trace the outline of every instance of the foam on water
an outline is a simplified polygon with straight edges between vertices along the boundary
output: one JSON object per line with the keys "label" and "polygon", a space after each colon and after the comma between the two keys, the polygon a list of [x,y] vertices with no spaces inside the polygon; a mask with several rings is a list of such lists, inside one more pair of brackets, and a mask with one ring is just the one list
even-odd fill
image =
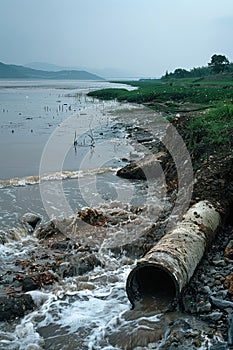
{"label": "foam on water", "polygon": [[56,172],[47,174],[43,174],[40,176],[28,176],[21,178],[15,178],[7,180],[4,180],[0,181],[0,189],[2,189],[10,187],[17,187],[38,184],[39,182],[46,181],[54,181],[58,180],[75,179],[88,175],[92,175],[101,174],[107,172],[116,172],[117,168],[108,167],[108,168],[87,169],[87,170],[68,171]]}
{"label": "foam on water", "polygon": [[[109,269],[97,268],[89,274],[89,285],[92,285],[93,289],[85,289],[85,283],[83,289],[79,290],[81,277],[67,279],[64,284],[53,286],[51,291],[34,291],[28,292],[32,297],[37,306],[37,310],[25,316],[15,328],[13,335],[11,335],[1,327],[1,338],[0,345],[4,344],[4,349],[10,350],[15,349],[19,350],[26,349],[46,349],[46,341],[40,334],[42,330],[56,325],[60,330],[59,334],[68,335],[75,337],[79,337],[83,345],[83,349],[92,349],[94,343],[97,349],[101,349],[97,344],[104,339],[105,330],[114,330],[121,318],[121,314],[130,308],[124,289],[126,276],[129,272],[130,266],[122,265],[116,260],[110,263]],[[85,329],[88,333],[87,337],[82,338],[82,330]],[[49,339],[52,337],[56,338],[56,334],[48,333],[47,336]],[[67,344],[63,343],[64,350]],[[106,257],[106,262],[111,260]],[[30,348],[30,346],[35,346],[35,348]],[[112,282],[108,282],[114,279],[116,279]]]}

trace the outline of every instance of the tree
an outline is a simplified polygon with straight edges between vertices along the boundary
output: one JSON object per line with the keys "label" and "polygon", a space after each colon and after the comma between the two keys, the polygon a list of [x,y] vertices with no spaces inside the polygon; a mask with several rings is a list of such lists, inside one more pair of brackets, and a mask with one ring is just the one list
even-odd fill
{"label": "tree", "polygon": [[188,77],[189,73],[187,70],[180,68],[179,68],[175,70],[174,73],[174,77],[177,78],[184,78]]}
{"label": "tree", "polygon": [[207,65],[212,68],[213,72],[217,74],[223,72],[228,68],[229,64],[229,60],[223,55],[219,55],[215,54],[211,57],[211,62]]}

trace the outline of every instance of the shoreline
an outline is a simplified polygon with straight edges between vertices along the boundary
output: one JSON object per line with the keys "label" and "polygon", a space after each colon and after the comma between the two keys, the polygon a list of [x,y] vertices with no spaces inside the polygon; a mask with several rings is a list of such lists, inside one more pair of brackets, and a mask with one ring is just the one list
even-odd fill
{"label": "shoreline", "polygon": [[[217,346],[225,346],[226,350],[231,344],[232,329],[231,314],[228,309],[232,299],[226,292],[231,287],[231,278],[228,279],[228,289],[227,288],[226,280],[227,274],[231,272],[231,263],[232,265],[230,242],[233,238],[233,227],[227,224],[225,228],[220,231],[210,249],[206,254],[194,274],[192,279],[184,292],[181,310],[186,314],[204,322],[212,331],[211,336],[218,337]],[[216,194],[216,190],[222,183],[220,199],[225,200],[225,207],[227,203],[225,196],[223,182],[218,182],[219,172],[223,175],[219,180],[224,180],[231,168],[229,168],[231,161],[230,159],[224,163],[224,159],[218,161],[215,165],[211,172],[209,166],[214,164],[213,159],[203,163],[203,170],[199,170],[196,174],[197,178],[194,189],[193,202],[197,201],[208,193],[212,192]],[[139,257],[155,243],[155,233],[157,230],[157,241],[164,233],[164,228],[161,221],[158,221],[158,225],[152,226],[150,230],[144,233],[144,237],[140,237],[139,241],[135,242],[134,251],[132,248],[132,242],[124,247],[129,256]],[[150,155],[159,150],[159,144],[157,140],[149,138],[150,134],[144,129],[145,123],[140,124],[140,117],[135,129],[134,125],[129,126],[127,130],[136,143],[138,152],[146,151]],[[61,248],[71,252],[74,246],[69,246],[69,240],[63,239],[67,236],[62,235],[59,226],[51,226],[51,221],[41,232],[40,239],[49,241],[53,236],[57,238],[51,244],[58,244],[54,247],[59,250],[61,255]],[[101,227],[105,225],[107,219],[112,224],[113,217],[110,219],[103,213],[94,210],[86,214],[82,217],[98,231],[101,235]],[[171,331],[179,327],[175,321],[170,326],[170,331],[165,342],[164,349],[167,349],[175,343],[183,347],[190,339],[189,335],[178,331],[175,341]],[[204,339],[200,328],[193,326],[187,321],[190,331],[195,335],[192,339],[192,344],[201,344]],[[86,255],[87,261],[91,268],[102,263],[97,260],[92,260],[91,250],[87,250],[84,255],[85,246],[79,246],[81,259]],[[177,183],[174,177],[175,173],[171,172],[171,200],[175,200],[174,194],[177,189]],[[214,168],[216,172],[214,180],[214,187],[211,187],[210,181]],[[48,282],[54,284],[54,276],[44,275]],[[120,254],[120,247],[112,251],[116,256]],[[28,301],[22,300],[22,309],[26,305]],[[223,215],[226,215],[225,208],[223,207]],[[67,227],[68,222],[62,223]],[[131,118],[131,112],[127,117]],[[225,165],[225,171],[223,168],[223,162]],[[136,218],[140,214],[136,212]],[[28,306],[27,310],[29,311],[31,306]],[[217,201],[220,198],[213,198]],[[140,138],[138,143],[137,136]],[[144,209],[137,208],[139,211]],[[182,320],[182,316],[178,319]]]}

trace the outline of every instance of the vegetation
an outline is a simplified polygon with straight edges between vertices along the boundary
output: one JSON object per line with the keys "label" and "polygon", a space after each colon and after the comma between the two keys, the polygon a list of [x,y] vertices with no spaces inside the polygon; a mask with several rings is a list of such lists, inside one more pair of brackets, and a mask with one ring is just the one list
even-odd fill
{"label": "vegetation", "polygon": [[186,78],[205,77],[209,76],[212,74],[216,74],[225,72],[229,72],[233,73],[233,64],[229,62],[228,58],[226,57],[227,56],[214,54],[211,58],[211,60],[208,64],[208,66],[194,68],[189,71],[181,68],[176,69],[175,71],[170,73],[166,72],[165,76],[161,77],[164,79],[173,78],[179,79],[180,78]]}
{"label": "vegetation", "polygon": [[204,109],[208,107],[221,106],[223,102],[229,101],[230,104],[233,100],[233,79],[228,76],[219,76],[218,78],[212,79],[171,79],[164,81],[163,79],[159,80],[145,80],[129,82],[130,85],[135,86],[136,90],[130,91],[123,89],[105,89],[92,92],[88,95],[101,99],[109,100],[114,99],[136,103],[143,103],[154,108],[170,113],[173,112],[179,112],[200,109]]}
{"label": "vegetation", "polygon": [[[185,141],[196,167],[205,158],[212,154],[229,154],[232,152],[233,140],[233,76],[231,72],[232,64],[228,64],[226,60],[222,60],[223,68],[213,68],[219,64],[212,55],[211,64],[204,69],[210,73],[206,76],[197,75],[203,72],[200,68],[193,68],[192,72],[197,74],[194,78],[181,77],[177,78],[170,74],[169,77],[153,80],[147,80],[133,81],[128,83],[136,88],[132,92],[125,89],[108,89],[91,92],[90,95],[100,99],[116,99],[120,101],[125,101],[143,104],[155,110],[162,112],[178,129]],[[222,71],[218,74],[213,74],[213,70]],[[182,70],[178,72],[182,76]]]}
{"label": "vegetation", "polygon": [[213,72],[217,74],[223,72],[228,69],[229,65],[229,60],[225,57],[227,56],[221,55],[216,55],[216,54],[211,57],[211,61],[208,65],[212,68]]}
{"label": "vegetation", "polygon": [[[199,163],[210,155],[217,154],[217,155],[224,154],[231,154],[233,145],[233,105],[224,105],[226,106],[211,109],[204,113],[194,114],[189,116],[184,119],[184,122],[178,120],[178,127],[179,131],[186,143],[188,149],[195,163],[196,167],[198,167]],[[171,121],[176,121],[175,118]]]}

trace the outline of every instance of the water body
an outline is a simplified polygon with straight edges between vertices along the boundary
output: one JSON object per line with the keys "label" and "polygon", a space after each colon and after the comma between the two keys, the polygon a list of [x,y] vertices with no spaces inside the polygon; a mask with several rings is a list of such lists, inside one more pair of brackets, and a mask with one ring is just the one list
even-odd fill
{"label": "water body", "polygon": [[[97,252],[97,256],[103,264],[84,276],[70,277],[44,290],[27,292],[32,296],[37,308],[22,319],[10,323],[0,322],[0,349],[9,350],[71,350],[75,349],[94,350],[134,349],[138,346],[146,348],[148,343],[156,343],[150,348],[158,349],[162,343],[162,338],[171,321],[180,316],[174,313],[168,316],[162,314],[158,306],[150,308],[150,301],[132,310],[125,291],[126,278],[136,262],[123,255],[116,257],[109,252],[108,247],[113,241],[121,243],[124,239],[128,240],[149,227],[162,207],[167,204],[163,191],[159,191],[156,183],[148,183],[121,179],[116,176],[116,170],[125,164],[125,159],[135,159],[143,154],[137,152],[127,138],[124,126],[117,117],[117,110],[125,110],[132,114],[135,106],[124,105],[113,102],[102,102],[88,98],[85,93],[93,89],[121,85],[102,82],[88,82],[0,81],[0,88],[0,218],[0,230],[6,230],[18,226],[20,216],[29,211],[40,215],[45,222],[52,217],[64,217],[76,212],[85,206],[124,209],[131,206],[141,206],[146,205],[148,209],[138,222],[114,228]],[[41,249],[38,239],[28,236],[0,246],[0,261],[3,272],[8,270],[15,259],[29,259],[31,252]]]}
{"label": "water body", "polygon": [[[29,211],[39,214],[45,222],[52,217],[63,217],[86,206],[92,207],[113,204],[120,206],[131,201],[131,205],[143,204],[148,195],[147,188],[136,181],[131,183],[126,180],[116,177],[116,170],[125,164],[124,158],[129,159],[134,152],[134,158],[138,156],[126,137],[124,126],[110,113],[118,109],[132,110],[133,106],[119,104],[115,102],[102,102],[86,97],[88,91],[111,86],[122,87],[118,84],[90,82],[56,82],[0,81],[0,160],[1,164],[0,179],[0,214],[1,230],[19,226],[19,217]],[[0,327],[0,348],[5,349],[44,349],[90,349],[100,344],[97,348],[105,348],[103,333],[104,329],[112,329],[122,313],[130,308],[125,292],[125,280],[133,261],[110,257],[108,253],[100,252],[100,257],[108,267],[96,269],[86,276],[67,279],[62,285],[57,285],[53,290],[33,292],[32,296],[38,306],[38,310],[29,314],[26,318],[11,325],[2,323]],[[23,237],[20,241],[0,246],[1,252],[1,263],[9,267],[16,258],[27,258],[31,250],[38,246],[36,239]],[[61,192],[66,203],[60,200]],[[119,228],[119,235],[126,234]],[[67,202],[69,208],[64,211]]]}
{"label": "water body", "polygon": [[75,135],[79,142],[86,145],[91,142],[90,133],[95,133],[95,141],[108,138],[107,134],[109,118],[104,113],[107,104],[102,102],[94,101],[85,95],[88,91],[111,86],[122,86],[119,84],[113,84],[102,82],[76,82],[34,81],[30,82],[26,81],[19,81],[15,82],[2,80],[0,83],[0,145],[1,149],[0,158],[1,169],[0,174],[0,179],[10,179],[14,177],[21,177],[38,174],[40,162],[46,144],[54,133],[53,159],[59,151],[59,147],[66,150],[63,169],[73,170],[77,168],[77,158],[81,158],[74,151],[72,146]]}

